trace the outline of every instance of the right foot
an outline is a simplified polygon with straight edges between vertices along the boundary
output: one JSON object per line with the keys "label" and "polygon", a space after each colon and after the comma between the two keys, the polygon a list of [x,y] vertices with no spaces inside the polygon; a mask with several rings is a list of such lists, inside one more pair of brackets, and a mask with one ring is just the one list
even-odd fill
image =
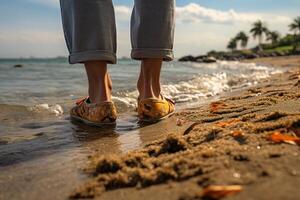
{"label": "right foot", "polygon": [[109,102],[93,103],[90,102],[89,98],[86,98],[76,102],[77,105],[71,109],[70,113],[71,119],[75,120],[80,121],[89,125],[99,126],[106,125],[113,125],[116,123],[117,115],[116,108],[113,102]]}
{"label": "right foot", "polygon": [[140,120],[139,121],[152,123],[160,121],[174,114],[175,108],[175,102],[170,99],[169,99],[162,96],[161,95],[162,99],[150,98],[144,99],[139,101],[138,104],[138,116]]}

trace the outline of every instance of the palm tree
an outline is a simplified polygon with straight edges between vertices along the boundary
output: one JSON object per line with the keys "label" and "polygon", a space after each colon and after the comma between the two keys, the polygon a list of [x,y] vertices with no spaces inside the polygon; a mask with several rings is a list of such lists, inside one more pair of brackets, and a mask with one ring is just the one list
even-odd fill
{"label": "palm tree", "polygon": [[271,42],[273,45],[278,43],[279,39],[280,39],[280,35],[279,32],[275,31],[269,31],[267,35],[267,41],[271,41]]}
{"label": "palm tree", "polygon": [[241,43],[241,47],[244,48],[247,46],[249,38],[246,34],[246,33],[242,31],[238,33],[235,38],[237,40],[235,41],[240,41]]}
{"label": "palm tree", "polygon": [[292,30],[294,33],[294,51],[297,47],[297,42],[299,39],[297,39],[297,35],[298,37],[299,38],[298,34],[300,33],[300,17],[296,17],[293,22],[293,24],[292,22],[289,26],[291,32]]}
{"label": "palm tree", "polygon": [[258,38],[259,45],[258,46],[261,51],[261,46],[263,39],[264,34],[267,35],[268,31],[268,29],[264,23],[260,20],[259,20],[254,23],[253,22],[253,27],[250,31],[252,34],[254,39]]}
{"label": "palm tree", "polygon": [[227,48],[233,51],[237,48],[237,42],[236,38],[234,38],[230,40],[227,46]]}
{"label": "palm tree", "polygon": [[298,17],[294,19],[293,23],[292,23],[289,25],[290,31],[294,31],[296,35],[299,31],[300,33],[300,17]]}

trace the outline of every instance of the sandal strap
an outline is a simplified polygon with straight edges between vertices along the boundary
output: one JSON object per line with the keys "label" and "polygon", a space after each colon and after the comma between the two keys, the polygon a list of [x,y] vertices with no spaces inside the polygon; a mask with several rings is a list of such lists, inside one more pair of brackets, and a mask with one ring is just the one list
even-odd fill
{"label": "sandal strap", "polygon": [[89,97],[90,96],[86,97],[76,100],[76,105],[80,105],[86,101]]}
{"label": "sandal strap", "polygon": [[[160,95],[163,101],[165,99],[167,101],[175,105],[175,101],[162,95],[161,93]],[[140,102],[140,98],[138,95],[137,102],[139,103]]]}
{"label": "sandal strap", "polygon": [[161,96],[164,98],[164,99],[170,103],[173,103],[171,104],[175,105],[175,101],[169,98]]}

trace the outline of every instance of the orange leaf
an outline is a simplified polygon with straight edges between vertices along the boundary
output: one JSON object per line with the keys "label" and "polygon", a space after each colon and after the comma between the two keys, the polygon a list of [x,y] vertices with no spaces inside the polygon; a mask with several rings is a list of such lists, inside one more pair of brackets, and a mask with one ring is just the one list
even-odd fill
{"label": "orange leaf", "polygon": [[229,195],[234,195],[242,191],[242,186],[238,185],[223,186],[211,185],[213,186],[209,186],[205,188],[204,188],[202,196],[204,197],[216,199],[220,199],[224,197],[231,196]]}
{"label": "orange leaf", "polygon": [[237,137],[241,137],[245,135],[242,131],[238,130],[234,130],[233,132],[232,130],[232,136],[236,138]]}
{"label": "orange leaf", "polygon": [[215,112],[219,110],[220,109],[225,108],[227,105],[225,103],[221,102],[212,102],[210,105],[210,110],[211,112]]}
{"label": "orange leaf", "polygon": [[238,119],[231,119],[233,120],[225,121],[217,122],[216,125],[220,127],[224,128],[231,125],[236,123],[241,121]]}
{"label": "orange leaf", "polygon": [[291,144],[296,144],[300,145],[300,138],[298,137],[281,134],[280,132],[275,132],[269,136],[268,139],[276,143],[281,143],[283,142]]}

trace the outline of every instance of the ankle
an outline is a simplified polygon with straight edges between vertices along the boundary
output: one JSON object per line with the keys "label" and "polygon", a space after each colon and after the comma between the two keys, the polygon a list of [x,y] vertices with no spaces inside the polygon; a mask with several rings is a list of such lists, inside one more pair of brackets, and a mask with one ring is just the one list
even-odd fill
{"label": "ankle", "polygon": [[140,99],[152,98],[161,99],[161,94],[160,96],[161,91],[160,80],[160,76],[162,61],[162,59],[144,59],[142,62],[141,67],[141,71],[137,86],[140,94]]}
{"label": "ankle", "polygon": [[91,61],[85,63],[85,67],[88,78],[89,89],[88,91],[91,103],[100,103],[106,101],[111,101],[111,99],[112,83],[107,70],[107,65],[106,61]]}
{"label": "ankle", "polygon": [[154,84],[144,83],[144,87],[143,88],[140,92],[139,95],[140,93],[140,98],[143,99],[152,98],[161,99],[161,94],[160,96],[161,92],[160,85],[158,84]]}

